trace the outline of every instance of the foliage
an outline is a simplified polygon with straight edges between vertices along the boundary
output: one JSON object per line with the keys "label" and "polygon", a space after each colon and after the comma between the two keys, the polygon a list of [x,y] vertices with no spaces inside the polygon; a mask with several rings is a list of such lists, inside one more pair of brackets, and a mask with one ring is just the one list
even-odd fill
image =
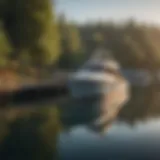
{"label": "foliage", "polygon": [[63,13],[57,17],[55,13],[54,3],[49,0],[42,1],[36,0],[12,0],[0,1],[0,19],[1,23],[0,30],[0,65],[8,64],[7,62],[11,60],[18,60],[22,69],[28,66],[44,67],[48,66],[57,67],[65,69],[72,68],[81,64],[84,59],[83,57],[88,57],[96,48],[103,47],[110,50],[117,59],[124,67],[145,68],[154,69],[160,67],[160,28],[150,25],[138,23],[132,19],[127,21],[125,23],[121,24],[110,22],[98,22],[81,25],[68,21]]}
{"label": "foliage", "polygon": [[87,53],[93,52],[94,49],[98,46],[102,46],[108,50],[109,49],[113,54],[120,62],[124,67],[145,68],[154,69],[159,67],[160,65],[160,47],[159,49],[160,43],[159,39],[160,37],[160,31],[158,27],[136,23],[136,21],[130,20],[125,23],[121,24],[112,23],[108,22],[109,23],[103,23],[87,24],[80,27],[80,32],[82,39],[83,43],[84,42]]}
{"label": "foliage", "polygon": [[[10,39],[14,49],[11,55],[10,56],[15,59],[19,59],[22,63],[23,65],[24,60],[33,65],[40,66],[51,64],[55,62],[57,60],[59,52],[59,36],[57,30],[57,24],[55,18],[54,11],[51,0],[40,1],[38,0],[15,0],[11,1],[7,1],[9,2],[5,5],[6,9],[5,13],[2,15],[2,19],[9,39]],[[4,7],[4,5],[1,5],[0,7]]]}
{"label": "foliage", "polygon": [[62,68],[73,68],[77,56],[78,58],[82,50],[80,34],[77,26],[71,23],[68,23],[64,15],[60,15],[59,20],[59,30],[61,34],[60,38],[61,42],[61,55],[59,59],[59,67]]}
{"label": "foliage", "polygon": [[12,51],[12,48],[10,44],[8,38],[7,40],[7,36],[4,27],[3,29],[3,25],[4,24],[0,23],[0,67],[6,66],[7,65],[9,53]]}

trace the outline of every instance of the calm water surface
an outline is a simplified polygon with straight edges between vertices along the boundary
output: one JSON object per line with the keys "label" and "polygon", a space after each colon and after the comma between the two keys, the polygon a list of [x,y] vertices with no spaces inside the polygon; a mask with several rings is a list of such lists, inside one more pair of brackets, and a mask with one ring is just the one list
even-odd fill
{"label": "calm water surface", "polygon": [[[83,160],[93,159],[94,160],[130,160],[155,159],[160,159],[160,97],[160,86],[154,86],[142,87],[132,87],[132,96],[128,104],[126,104],[117,116],[114,122],[111,123],[104,134],[99,134],[92,131],[85,125],[75,125],[70,128],[72,128],[69,132],[69,134],[65,132],[61,132],[59,136],[58,144],[58,148],[60,159],[66,160],[70,159]],[[83,115],[81,118],[83,119]]]}
{"label": "calm water surface", "polygon": [[[90,159],[95,160],[160,160],[160,86],[154,85],[146,87],[132,87],[131,92],[131,99],[119,112],[114,121],[106,126],[106,130],[102,133],[91,130],[87,124],[88,120],[92,119],[100,113],[92,114],[88,102],[83,102],[82,104],[76,103],[72,103],[71,101],[56,105],[51,103],[43,104],[41,108],[35,107],[35,111],[28,109],[27,111],[19,109],[15,110],[15,111],[7,109],[7,117],[5,114],[1,114],[0,118],[0,159],[15,160],[55,160],[59,159],[64,160],[86,160]],[[75,116],[70,117],[70,108],[72,104],[76,108],[80,107],[80,110],[74,110]],[[41,104],[37,104],[38,107]],[[58,106],[56,111],[56,106]]]}

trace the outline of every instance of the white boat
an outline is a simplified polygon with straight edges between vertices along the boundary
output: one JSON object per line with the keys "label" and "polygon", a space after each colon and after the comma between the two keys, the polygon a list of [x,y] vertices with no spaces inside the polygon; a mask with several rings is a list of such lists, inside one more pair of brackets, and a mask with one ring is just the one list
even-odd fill
{"label": "white boat", "polygon": [[101,55],[95,56],[91,58],[91,59],[84,64],[79,70],[70,76],[69,81],[69,86],[70,92],[73,98],[79,100],[84,101],[84,102],[88,100],[94,102],[91,104],[96,104],[95,99],[96,101],[98,96],[99,98],[98,105],[95,105],[94,111],[99,113],[98,117],[95,117],[95,119],[93,123],[95,126],[99,126],[106,123],[108,121],[113,117],[114,113],[117,113],[121,107],[122,106],[128,101],[129,97],[129,84],[127,80],[120,74],[120,67],[119,65],[114,59],[108,58],[107,59]]}
{"label": "white boat", "polygon": [[69,88],[71,92],[71,95],[75,98],[83,98],[90,97],[101,94],[109,94],[114,92],[112,91],[121,91],[122,87],[125,91],[128,87],[128,83],[120,73],[120,67],[118,63],[115,60],[111,59],[104,59],[102,55],[96,56],[94,55],[91,59],[84,64],[78,71],[72,74],[69,78]]}

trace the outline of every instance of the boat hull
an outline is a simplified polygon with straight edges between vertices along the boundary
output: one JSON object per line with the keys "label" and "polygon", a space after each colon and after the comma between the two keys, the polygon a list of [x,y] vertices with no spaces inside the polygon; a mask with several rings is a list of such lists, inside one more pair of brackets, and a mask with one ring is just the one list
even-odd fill
{"label": "boat hull", "polygon": [[[108,125],[112,120],[116,118],[117,115],[125,103],[129,100],[130,96],[129,87],[129,83],[124,79],[116,83],[111,87],[108,83],[100,84],[95,83],[87,81],[83,81],[83,83],[77,83],[77,85],[73,85],[71,86],[75,88],[69,88],[74,90],[71,91],[73,98],[73,103],[72,108],[68,109],[70,122],[69,126],[72,127],[78,125],[87,125],[91,129],[98,132]],[[87,93],[86,90],[86,89],[90,90]],[[86,87],[83,88],[83,85]],[[97,87],[97,90],[94,89]],[[86,86],[88,84],[88,88]]]}

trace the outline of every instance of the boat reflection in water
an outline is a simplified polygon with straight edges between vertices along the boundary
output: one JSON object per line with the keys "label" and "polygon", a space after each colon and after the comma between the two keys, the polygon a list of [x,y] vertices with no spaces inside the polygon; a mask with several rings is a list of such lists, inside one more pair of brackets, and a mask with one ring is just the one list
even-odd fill
{"label": "boat reflection in water", "polygon": [[76,125],[76,123],[81,124],[88,124],[89,128],[97,132],[104,131],[106,127],[114,119],[121,108],[129,99],[129,85],[127,81],[120,73],[120,67],[118,63],[114,59],[110,58],[106,58],[104,53],[99,53],[95,55],[76,72],[69,78],[69,87],[75,106],[74,104],[69,113],[69,117],[73,120],[70,120],[70,124]]}

